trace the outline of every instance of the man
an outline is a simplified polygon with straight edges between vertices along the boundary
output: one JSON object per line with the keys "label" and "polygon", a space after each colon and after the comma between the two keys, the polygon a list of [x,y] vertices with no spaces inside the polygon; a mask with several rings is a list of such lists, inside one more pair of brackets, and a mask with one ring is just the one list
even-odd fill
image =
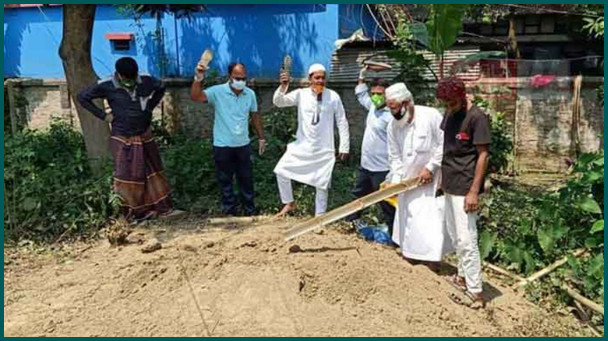
{"label": "man", "polygon": [[337,93],[325,87],[326,81],[326,70],[322,64],[312,64],[308,71],[310,87],[287,92],[289,84],[289,75],[282,71],[280,78],[281,84],[274,94],[273,103],[278,107],[298,106],[298,126],[295,142],[289,144],[286,151],[275,168],[280,195],[284,207],[277,216],[284,216],[295,208],[291,180],[306,184],[316,188],[315,211],[316,217],[323,214],[327,211],[328,195],[333,168],[335,163],[334,122],[338,128],[340,139],[338,159],[343,160],[347,158],[349,151],[349,127],[341,100]]}
{"label": "man", "polygon": [[420,187],[398,195],[397,215],[395,221],[394,231],[392,235],[393,241],[400,246],[403,256],[409,260],[420,261],[432,268],[440,262],[443,254],[443,217],[435,195],[440,181],[440,171],[443,149],[443,133],[440,128],[442,116],[436,109],[424,106],[414,105],[413,97],[404,83],[397,83],[386,89],[387,105],[394,119],[388,126],[388,138],[390,169],[389,180],[392,185],[407,179],[419,178]]}
{"label": "man", "polygon": [[443,79],[438,83],[437,98],[446,105],[446,114],[441,126],[445,136],[442,166],[443,179],[441,187],[445,194],[445,206],[446,226],[451,238],[456,244],[456,251],[459,259],[458,266],[458,275],[452,279],[454,284],[467,293],[474,300],[475,304],[483,306],[482,285],[482,272],[480,255],[477,240],[477,211],[479,207],[479,194],[483,192],[483,185],[489,158],[489,146],[491,142],[491,137],[489,120],[482,110],[475,106],[466,99],[466,89],[463,81],[455,77]]}
{"label": "man", "polygon": [[[360,71],[359,83],[355,89],[355,94],[360,104],[368,110],[361,150],[361,156],[360,167],[356,181],[352,192],[355,197],[359,198],[378,190],[386,178],[390,168],[388,154],[387,131],[388,124],[392,119],[390,112],[386,106],[385,99],[385,89],[389,86],[385,80],[376,79],[372,82],[371,89],[371,97],[365,81],[365,73],[367,67]],[[383,213],[385,223],[387,224],[389,235],[392,235],[395,212],[395,208],[383,200],[379,205]],[[360,218],[360,211],[347,218],[348,222]]]}
{"label": "man", "polygon": [[[111,124],[110,146],[114,161],[114,189],[123,200],[123,212],[128,220],[140,221],[158,216],[165,217],[181,215],[182,211],[173,211],[170,185],[164,172],[157,144],[153,139],[151,129],[152,112],[164,96],[165,88],[161,81],[148,75],[140,75],[136,61],[128,56],[117,60],[113,77],[101,81],[78,94],[77,99],[80,104],[98,118]],[[93,99],[106,99],[112,112],[107,113],[93,103]]]}
{"label": "man", "polygon": [[257,211],[254,202],[253,168],[251,158],[251,150],[249,134],[249,123],[250,117],[256,130],[259,140],[259,155],[263,154],[266,146],[265,139],[258,111],[257,100],[255,92],[246,86],[247,74],[245,66],[241,63],[231,63],[228,68],[229,79],[227,83],[210,87],[203,91],[202,86],[206,71],[205,65],[199,62],[195,71],[195,76],[191,88],[191,100],[200,102],[213,104],[215,112],[215,117],[213,131],[213,149],[216,172],[216,178],[221,187],[222,207],[222,212],[227,215],[237,215],[238,204],[233,187],[233,179],[235,175],[239,186],[240,196],[245,215],[250,216],[255,215]]}

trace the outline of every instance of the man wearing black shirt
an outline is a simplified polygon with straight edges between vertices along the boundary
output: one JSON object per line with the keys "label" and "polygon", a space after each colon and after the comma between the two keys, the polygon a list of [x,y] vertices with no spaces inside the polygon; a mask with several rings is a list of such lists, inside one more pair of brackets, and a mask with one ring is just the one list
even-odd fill
{"label": "man wearing black shirt", "polygon": [[453,278],[454,283],[467,293],[474,300],[476,305],[484,305],[482,290],[482,273],[477,234],[477,213],[479,206],[479,196],[483,191],[483,185],[489,158],[489,148],[491,141],[490,126],[488,117],[482,110],[475,106],[466,99],[466,89],[463,81],[455,77],[440,80],[437,91],[437,98],[446,104],[446,112],[441,127],[444,132],[444,150],[442,164],[442,186],[446,199],[445,210],[447,229],[455,244],[459,260],[458,265],[458,275]]}
{"label": "man wearing black shirt", "polygon": [[[111,124],[111,132],[110,145],[114,160],[114,189],[123,199],[123,212],[127,219],[138,221],[160,216],[165,217],[181,215],[182,211],[174,211],[170,195],[171,189],[163,169],[158,147],[152,136],[151,128],[152,112],[162,99],[165,89],[161,81],[148,75],[139,75],[138,66],[134,59],[127,57],[118,59],[115,66],[117,72],[111,77],[100,81],[78,94],[77,99],[80,104],[98,118]],[[112,113],[107,113],[93,103],[93,99],[107,99]]]}

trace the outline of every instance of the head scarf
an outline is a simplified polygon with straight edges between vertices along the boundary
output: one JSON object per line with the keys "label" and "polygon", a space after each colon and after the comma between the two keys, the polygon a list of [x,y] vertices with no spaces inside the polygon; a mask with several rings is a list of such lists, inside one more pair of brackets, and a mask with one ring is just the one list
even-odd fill
{"label": "head scarf", "polygon": [[466,87],[464,81],[457,77],[454,76],[442,79],[438,82],[437,91],[437,98],[441,100],[449,100],[457,98],[466,99]]}

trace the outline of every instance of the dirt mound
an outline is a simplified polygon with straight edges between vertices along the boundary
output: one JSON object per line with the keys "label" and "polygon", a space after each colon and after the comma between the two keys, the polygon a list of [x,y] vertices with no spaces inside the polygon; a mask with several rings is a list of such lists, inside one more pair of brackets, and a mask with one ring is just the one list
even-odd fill
{"label": "dirt mound", "polygon": [[176,226],[159,226],[131,233],[147,240],[158,238],[163,248],[148,254],[141,253],[139,243],[114,248],[105,240],[90,246],[72,245],[68,251],[29,255],[21,251],[5,250],[5,258],[13,259],[5,268],[4,336],[354,336],[572,336],[589,335],[570,317],[550,316],[497,282],[485,283],[491,299],[488,309],[476,311],[453,303],[447,296],[453,290],[444,280],[424,267],[411,266],[400,258],[394,249],[365,242],[354,235],[328,231],[323,234],[310,233],[284,244],[282,232],[291,222],[276,225],[259,223],[245,228],[211,229],[193,223]]}

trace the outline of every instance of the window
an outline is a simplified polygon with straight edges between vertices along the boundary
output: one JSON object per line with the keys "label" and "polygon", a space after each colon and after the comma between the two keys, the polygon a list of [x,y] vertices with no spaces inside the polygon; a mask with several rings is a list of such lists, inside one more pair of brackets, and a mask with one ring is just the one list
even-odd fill
{"label": "window", "polygon": [[527,16],[525,19],[524,30],[525,34],[539,34],[540,32],[541,21],[539,16],[533,15],[535,16]]}
{"label": "window", "polygon": [[111,43],[113,44],[113,48],[118,51],[126,51],[130,49],[130,41],[126,40],[112,40]]}
{"label": "window", "polygon": [[131,49],[131,43],[133,39],[133,33],[108,33],[105,37],[110,41],[114,50],[119,51],[127,51]]}

